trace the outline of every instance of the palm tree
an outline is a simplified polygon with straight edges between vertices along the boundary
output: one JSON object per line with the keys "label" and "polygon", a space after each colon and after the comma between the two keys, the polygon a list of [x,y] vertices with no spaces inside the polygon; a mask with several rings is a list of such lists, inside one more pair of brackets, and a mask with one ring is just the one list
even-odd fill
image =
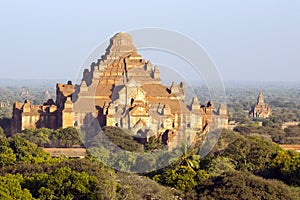
{"label": "palm tree", "polygon": [[182,144],[180,150],[182,154],[181,156],[174,164],[178,166],[186,166],[193,170],[194,171],[198,170],[200,167],[200,155],[197,154],[197,149],[192,149],[194,148],[189,147],[185,144]]}

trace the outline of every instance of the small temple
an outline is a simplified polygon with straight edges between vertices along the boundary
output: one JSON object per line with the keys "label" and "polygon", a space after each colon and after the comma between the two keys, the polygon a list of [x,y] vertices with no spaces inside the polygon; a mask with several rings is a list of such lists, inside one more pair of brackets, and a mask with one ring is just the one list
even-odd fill
{"label": "small temple", "polygon": [[267,118],[271,116],[272,114],[270,107],[264,102],[264,97],[262,91],[260,91],[259,96],[258,96],[256,104],[251,108],[249,113],[250,115],[250,117],[257,118]]}

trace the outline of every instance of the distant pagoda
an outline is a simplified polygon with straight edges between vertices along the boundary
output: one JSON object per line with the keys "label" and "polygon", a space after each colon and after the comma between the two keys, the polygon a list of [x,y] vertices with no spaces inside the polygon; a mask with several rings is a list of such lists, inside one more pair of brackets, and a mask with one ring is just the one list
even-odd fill
{"label": "distant pagoda", "polygon": [[271,116],[272,114],[270,107],[264,102],[264,99],[262,91],[261,90],[257,99],[257,103],[251,108],[249,113],[250,115],[250,117],[257,118],[267,118]]}

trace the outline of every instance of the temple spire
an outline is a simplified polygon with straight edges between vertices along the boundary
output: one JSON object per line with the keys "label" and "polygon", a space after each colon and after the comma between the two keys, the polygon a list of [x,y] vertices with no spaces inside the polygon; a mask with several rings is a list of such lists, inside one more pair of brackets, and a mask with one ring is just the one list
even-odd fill
{"label": "temple spire", "polygon": [[191,106],[192,110],[200,110],[201,107],[199,101],[197,97],[193,97],[192,101],[192,105]]}
{"label": "temple spire", "polygon": [[107,49],[106,55],[111,55],[109,56],[116,57],[121,56],[127,53],[132,52],[136,52],[137,50],[133,43],[133,40],[130,34],[123,32],[122,32],[115,34],[110,40],[110,44],[108,48]]}
{"label": "temple spire", "polygon": [[261,90],[258,97],[257,102],[257,104],[264,104],[264,99],[263,95],[262,90]]}

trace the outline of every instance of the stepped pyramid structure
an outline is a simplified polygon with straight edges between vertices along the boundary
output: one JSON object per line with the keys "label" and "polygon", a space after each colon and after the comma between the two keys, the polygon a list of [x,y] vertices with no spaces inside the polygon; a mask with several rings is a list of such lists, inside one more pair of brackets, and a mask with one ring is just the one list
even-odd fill
{"label": "stepped pyramid structure", "polygon": [[251,117],[258,118],[266,118],[270,117],[272,113],[270,108],[266,103],[265,105],[263,94],[261,90],[258,97],[256,104],[251,108],[249,113]]}
{"label": "stepped pyramid structure", "polygon": [[43,105],[37,106],[31,105],[29,101],[23,103],[15,103],[14,107],[13,122],[13,131],[18,132],[25,128],[36,127],[46,127],[56,129],[56,128],[74,126],[81,129],[88,127],[92,117],[96,118],[101,127],[108,126],[117,126],[129,130],[142,144],[151,136],[159,138],[167,145],[173,147],[185,141],[193,141],[197,132],[206,132],[210,129],[221,128],[227,128],[228,124],[228,113],[225,105],[221,105],[217,110],[212,101],[202,106],[195,96],[190,104],[185,101],[185,83],[181,82],[177,84],[173,82],[171,86],[164,86],[161,81],[159,68],[152,65],[151,61],[146,61],[138,53],[133,43],[132,37],[126,33],[119,33],[111,38],[110,44],[105,53],[97,62],[92,64],[90,69],[84,70],[82,80],[80,85],[73,85],[70,81],[66,84],[57,84],[57,96],[56,101],[50,100]]}

